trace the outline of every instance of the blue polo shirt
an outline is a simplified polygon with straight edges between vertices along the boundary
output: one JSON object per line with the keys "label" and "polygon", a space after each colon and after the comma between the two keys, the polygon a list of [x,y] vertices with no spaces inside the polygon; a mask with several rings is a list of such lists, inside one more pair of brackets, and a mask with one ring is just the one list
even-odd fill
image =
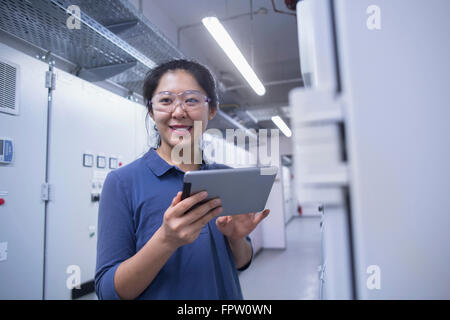
{"label": "blue polo shirt", "polygon": [[[99,299],[120,299],[114,287],[114,275],[117,268],[121,263],[136,254],[146,243],[162,224],[164,213],[177,193],[182,190],[184,172],[176,166],[170,165],[158,155],[155,149],[151,148],[144,156],[125,166],[110,172],[104,183],[99,205],[98,228],[97,259],[95,278],[95,289]],[[192,243],[179,247],[172,255],[151,283],[137,299],[243,299],[236,266],[227,239],[216,227],[216,217],[204,227],[196,240]],[[199,170],[229,168],[221,164],[207,164],[203,162]],[[238,270],[245,270],[249,264]]]}

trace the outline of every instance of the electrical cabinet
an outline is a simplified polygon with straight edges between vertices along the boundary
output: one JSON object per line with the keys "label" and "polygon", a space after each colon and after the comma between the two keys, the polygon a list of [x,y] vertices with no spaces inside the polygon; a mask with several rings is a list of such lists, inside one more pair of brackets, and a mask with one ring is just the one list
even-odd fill
{"label": "electrical cabinet", "polygon": [[144,107],[62,71],[56,70],[56,81],[53,93],[51,116],[49,167],[50,199],[47,212],[45,293],[45,299],[70,299],[72,295],[72,287],[66,284],[67,279],[73,274],[71,266],[76,266],[82,285],[94,279],[96,256],[96,231],[98,207],[102,186],[107,174],[111,170],[110,165],[118,166],[118,160],[125,164],[136,159],[135,128],[145,125],[143,118],[141,125],[136,126],[137,114]]}
{"label": "electrical cabinet", "polygon": [[110,171],[133,161],[144,154],[153,141],[149,140],[145,127],[146,110],[144,106],[128,100],[55,68],[50,73],[48,64],[0,43],[0,62],[18,67],[17,82],[19,104],[16,113],[0,112],[0,135],[4,150],[7,143],[12,142],[14,156],[11,161],[1,161],[0,166],[0,284],[0,299],[72,299],[80,296],[86,287],[91,287],[94,278],[96,259],[98,204],[104,180]]}
{"label": "electrical cabinet", "polygon": [[0,240],[2,244],[3,257],[0,262],[0,299],[42,299],[43,295],[45,206],[45,202],[41,199],[41,186],[45,181],[46,153],[47,103],[47,90],[44,85],[45,75],[48,69],[48,65],[0,43],[0,60],[2,65],[16,67],[17,71],[14,78],[9,77],[8,68],[0,68],[0,77],[5,80],[14,82],[4,86],[0,89],[3,97],[11,97],[17,95],[17,101],[21,105],[13,103],[17,112],[0,112],[0,136],[12,142],[14,157],[9,161],[0,162],[0,196],[1,200],[0,211]]}
{"label": "electrical cabinet", "polygon": [[296,182],[304,201],[323,202],[322,230],[323,262],[319,269],[323,299],[450,299],[450,234],[447,229],[450,224],[450,199],[447,195],[450,188],[450,129],[448,125],[450,93],[448,86],[450,43],[447,33],[450,23],[444,14],[450,10],[450,3],[445,0],[434,0],[429,2],[398,0],[362,1],[342,0],[304,0],[297,4],[301,63],[310,80],[305,88],[292,90],[290,99],[294,121],[294,133],[296,156]]}
{"label": "electrical cabinet", "polygon": [[372,1],[346,1],[336,1],[335,13],[337,26],[339,59],[343,92],[342,99],[346,109],[348,140],[348,150],[350,162],[352,218],[354,245],[355,287],[358,299],[449,299],[450,267],[450,234],[447,229],[450,224],[450,199],[447,194],[450,189],[450,127],[447,122],[450,118],[448,81],[450,48],[448,33],[450,22],[444,15],[450,10],[450,2],[443,0],[428,1],[425,7],[421,1],[378,1],[375,7]]}

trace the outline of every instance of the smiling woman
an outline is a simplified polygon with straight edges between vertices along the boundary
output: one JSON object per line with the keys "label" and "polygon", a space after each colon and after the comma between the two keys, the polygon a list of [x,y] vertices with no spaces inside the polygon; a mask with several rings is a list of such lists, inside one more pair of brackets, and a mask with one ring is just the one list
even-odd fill
{"label": "smiling woman", "polygon": [[[206,129],[209,120],[213,118],[217,111],[217,97],[215,81],[207,68],[193,61],[181,60],[174,60],[159,66],[150,72],[145,79],[143,92],[149,114],[155,122],[156,128],[159,134],[159,144],[157,150],[158,154],[170,163],[173,157],[168,153],[173,151],[174,146],[180,144],[191,146],[191,159],[187,159],[184,164],[178,164],[183,171],[199,169],[199,165],[192,159],[200,146],[201,135]],[[193,131],[194,124],[201,127],[200,130]]]}
{"label": "smiling woman", "polygon": [[150,71],[144,82],[144,96],[150,116],[155,122],[160,138],[157,148],[152,148],[141,158],[110,173],[104,184],[99,207],[97,262],[95,281],[97,295],[101,299],[243,299],[237,271],[249,267],[253,254],[249,233],[268,215],[268,211],[216,218],[222,211],[220,199],[214,199],[192,208],[207,197],[207,192],[197,193],[181,201],[181,195],[184,173],[189,170],[223,169],[228,167],[221,164],[194,163],[192,158],[183,158],[183,162],[175,165],[172,159],[173,150],[183,144],[192,150],[191,155],[201,146],[198,142],[208,123],[217,113],[217,97],[214,79],[208,69],[194,61],[176,60],[165,63]]}

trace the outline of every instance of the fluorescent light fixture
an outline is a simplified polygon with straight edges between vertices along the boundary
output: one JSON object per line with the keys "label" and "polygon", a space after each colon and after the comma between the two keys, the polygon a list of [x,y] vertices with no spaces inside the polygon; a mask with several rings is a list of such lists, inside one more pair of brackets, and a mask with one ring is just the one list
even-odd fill
{"label": "fluorescent light fixture", "polygon": [[281,117],[277,116],[273,116],[271,119],[283,133],[286,137],[291,137],[292,133],[290,129],[282,119]]}
{"label": "fluorescent light fixture", "polygon": [[233,40],[220,22],[216,17],[207,17],[202,19],[202,22],[206,28],[219,45],[224,51],[249,84],[254,91],[260,96],[264,95],[266,91],[265,88],[238,48]]}

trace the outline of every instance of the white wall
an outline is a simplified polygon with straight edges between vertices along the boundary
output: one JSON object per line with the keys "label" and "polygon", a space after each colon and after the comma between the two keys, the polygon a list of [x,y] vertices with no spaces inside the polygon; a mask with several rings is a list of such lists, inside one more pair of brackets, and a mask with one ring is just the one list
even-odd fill
{"label": "white wall", "polygon": [[280,130],[280,134],[279,139],[280,137],[279,144],[279,151],[280,155],[289,155],[293,154],[293,150],[292,145],[293,141],[292,137],[290,138],[286,137]]}
{"label": "white wall", "polygon": [[263,247],[273,249],[282,249],[286,248],[285,224],[284,217],[284,211],[283,188],[281,177],[282,176],[281,167],[278,171],[276,178],[267,202],[266,208],[271,209],[269,216],[261,223],[263,236]]}

